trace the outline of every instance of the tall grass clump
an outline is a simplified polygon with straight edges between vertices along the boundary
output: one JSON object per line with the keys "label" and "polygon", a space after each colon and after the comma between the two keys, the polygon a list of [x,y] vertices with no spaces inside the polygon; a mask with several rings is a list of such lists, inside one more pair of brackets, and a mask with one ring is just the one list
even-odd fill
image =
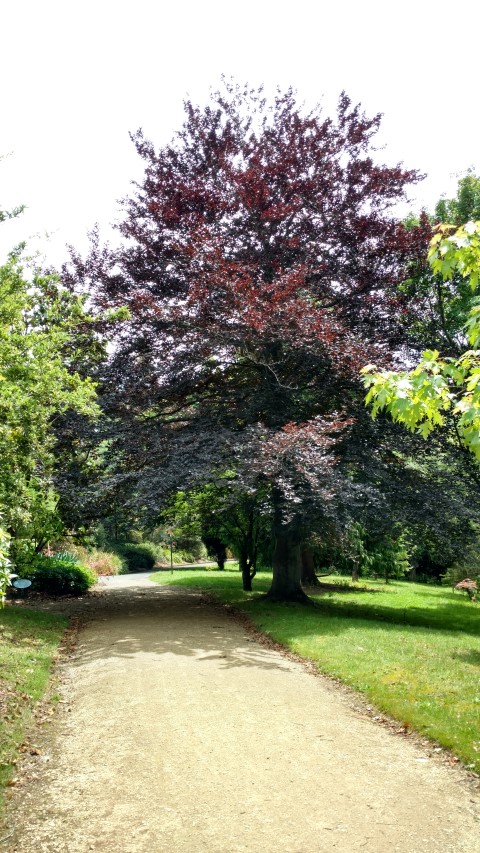
{"label": "tall grass clump", "polygon": [[98,548],[89,548],[73,545],[75,546],[69,546],[69,550],[78,557],[79,561],[90,568],[98,576],[112,576],[125,573],[128,569],[127,562],[120,554],[110,550],[106,550]]}

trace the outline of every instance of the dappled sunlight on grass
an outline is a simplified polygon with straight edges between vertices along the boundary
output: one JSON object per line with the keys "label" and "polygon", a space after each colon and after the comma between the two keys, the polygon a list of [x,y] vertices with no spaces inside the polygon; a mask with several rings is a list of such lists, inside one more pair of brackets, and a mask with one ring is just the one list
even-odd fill
{"label": "dappled sunlight on grass", "polygon": [[360,594],[354,591],[328,592],[312,595],[322,607],[332,612],[350,616],[382,619],[403,624],[428,626],[440,629],[466,631],[480,636],[480,604],[473,603],[460,593],[454,593],[450,587],[436,587],[397,581],[388,584],[366,581],[360,585],[372,591]]}

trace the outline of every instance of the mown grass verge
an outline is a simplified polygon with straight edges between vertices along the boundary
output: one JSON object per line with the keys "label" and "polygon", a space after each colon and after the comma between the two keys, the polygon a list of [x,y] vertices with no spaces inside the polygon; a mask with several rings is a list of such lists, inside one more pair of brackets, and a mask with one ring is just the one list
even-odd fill
{"label": "mown grass verge", "polygon": [[8,606],[0,612],[0,816],[3,820],[3,811],[5,787],[11,779],[18,748],[24,739],[25,732],[31,722],[34,705],[44,694],[48,681],[53,657],[59,645],[67,620],[61,616]]}
{"label": "mown grass verge", "polygon": [[244,611],[259,629],[294,652],[313,661],[321,671],[360,691],[380,710],[453,751],[470,770],[480,773],[480,604],[472,603],[448,588],[393,582],[386,586],[380,583],[363,582],[353,591],[344,588],[339,580],[336,589],[311,593],[318,605],[315,609],[292,604],[285,605],[271,604],[261,598],[271,582],[268,573],[261,573],[254,579],[255,591],[250,594],[242,593],[238,571],[175,572],[173,577],[161,571],[152,576],[154,581],[202,588],[220,600]]}

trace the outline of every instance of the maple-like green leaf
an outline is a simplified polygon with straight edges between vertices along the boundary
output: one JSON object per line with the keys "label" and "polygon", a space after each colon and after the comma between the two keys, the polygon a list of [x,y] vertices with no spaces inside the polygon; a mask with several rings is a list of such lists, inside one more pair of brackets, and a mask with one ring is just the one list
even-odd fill
{"label": "maple-like green leaf", "polygon": [[[365,399],[366,405],[370,405],[373,418],[384,409],[391,417],[411,430],[416,429],[426,439],[434,428],[445,423],[444,413],[450,409],[460,417],[458,427],[464,443],[476,457],[480,459],[480,353],[476,348],[480,343],[480,304],[474,303],[464,328],[472,349],[467,351],[458,359],[442,359],[438,350],[426,350],[416,367],[409,371],[395,372],[389,371],[370,373],[367,367],[363,372],[363,380],[368,392]],[[439,225],[431,241],[427,257],[433,272],[448,280],[457,272],[469,279],[472,290],[477,289],[480,273],[480,222],[469,222],[459,228],[443,224]]]}

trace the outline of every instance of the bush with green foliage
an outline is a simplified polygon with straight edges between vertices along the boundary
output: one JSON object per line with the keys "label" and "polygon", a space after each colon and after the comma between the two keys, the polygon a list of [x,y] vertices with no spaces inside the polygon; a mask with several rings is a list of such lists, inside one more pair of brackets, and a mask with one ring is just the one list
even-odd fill
{"label": "bush with green foliage", "polygon": [[[148,532],[148,541],[160,547],[162,554],[160,561],[170,563],[170,540],[174,541],[173,552],[174,562],[193,563],[208,559],[207,550],[197,529],[197,520],[195,514],[195,506],[192,510],[193,499],[186,502],[183,492],[178,492],[171,501],[164,513],[165,522],[155,527]],[[136,530],[131,532],[130,537],[131,541],[141,543],[143,540],[141,531]],[[179,506],[183,511],[183,516],[179,511]]]}
{"label": "bush with green foliage", "polygon": [[165,558],[161,547],[153,543],[147,542],[142,543],[124,543],[116,546],[117,553],[125,560],[129,571],[148,571],[154,568],[157,563],[165,562]]}
{"label": "bush with green foliage", "polygon": [[[170,549],[167,545],[149,541],[141,542],[111,543],[110,547],[120,556],[126,566],[121,572],[149,571],[156,566],[169,566],[171,561]],[[184,563],[196,563],[206,555],[206,551],[204,547],[189,552],[178,549],[178,543],[175,544],[172,556],[173,565],[180,565]]]}
{"label": "bush with green foliage", "polygon": [[176,540],[176,550],[183,562],[189,563],[193,563],[208,559],[207,549],[206,548],[200,537],[181,535]]}
{"label": "bush with green foliage", "polygon": [[93,570],[79,562],[75,556],[68,552],[62,552],[53,556],[37,555],[29,568],[23,571],[22,575],[32,581],[32,590],[53,595],[82,595],[96,582],[97,576]]}

